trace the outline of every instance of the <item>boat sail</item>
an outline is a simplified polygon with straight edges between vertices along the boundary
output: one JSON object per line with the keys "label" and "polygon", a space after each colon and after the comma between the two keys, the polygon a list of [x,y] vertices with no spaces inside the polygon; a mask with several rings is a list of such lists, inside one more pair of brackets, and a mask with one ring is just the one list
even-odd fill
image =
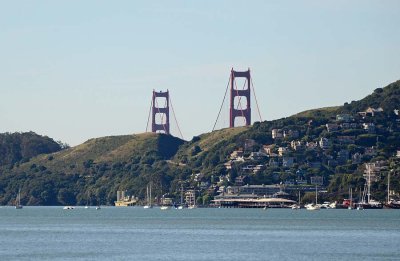
{"label": "boat sail", "polygon": [[23,207],[21,204],[20,199],[21,201],[21,190],[19,187],[18,195],[17,195],[15,208],[18,209],[22,209]]}

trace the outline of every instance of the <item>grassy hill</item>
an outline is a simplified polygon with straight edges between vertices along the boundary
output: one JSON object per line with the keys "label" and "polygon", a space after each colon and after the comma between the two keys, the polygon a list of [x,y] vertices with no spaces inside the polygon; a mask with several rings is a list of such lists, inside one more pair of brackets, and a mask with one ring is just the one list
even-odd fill
{"label": "grassy hill", "polygon": [[52,139],[46,136],[41,136],[35,133],[31,132],[25,133],[4,133],[0,134],[0,167],[9,167],[14,165],[15,163],[27,161],[31,158],[36,156],[40,154],[45,154],[54,152],[62,150],[61,144],[57,143]]}
{"label": "grassy hill", "polygon": [[[62,149],[59,144],[46,137],[31,133],[29,142],[19,138],[10,139],[10,135],[20,135],[14,134],[0,135],[0,151],[4,156],[0,178],[0,204],[12,204],[19,187],[22,189],[22,203],[30,205],[49,205],[101,204],[112,204],[116,197],[116,191],[121,189],[140,198],[144,198],[145,188],[149,182],[153,184],[153,195],[159,198],[166,193],[173,197],[178,197],[180,184],[184,183],[185,188],[197,189],[200,194],[199,201],[206,202],[211,199],[217,187],[223,185],[234,185],[235,179],[238,175],[245,175],[247,184],[273,184],[298,179],[301,172],[301,177],[309,181],[312,176],[322,176],[331,194],[335,199],[348,189],[349,184],[356,187],[362,186],[363,182],[362,176],[364,163],[382,160],[393,164],[393,155],[400,146],[400,118],[394,114],[393,109],[399,109],[400,91],[400,80],[384,88],[379,88],[362,100],[346,103],[342,106],[324,108],[306,111],[292,116],[273,121],[257,122],[248,127],[228,128],[200,135],[187,142],[171,136],[151,133],[95,138],[75,147]],[[283,166],[283,157],[272,157],[265,159],[250,159],[251,152],[262,151],[263,145],[274,145],[277,155],[279,147],[288,148],[288,153],[284,156],[293,158],[293,164],[288,167]],[[317,143],[322,139],[329,139],[329,147],[295,151],[291,147],[291,141]],[[244,150],[245,162],[236,162],[230,171],[225,166],[231,153],[239,149]],[[335,119],[340,112],[354,116],[351,127],[343,127]],[[362,118],[357,114],[369,107],[383,108],[383,112],[373,117]],[[287,136],[281,139],[273,139],[271,135],[272,128],[297,133],[296,137]],[[256,173],[244,173],[241,168],[250,165],[264,165],[265,169]],[[382,191],[384,178],[373,187],[380,197],[384,197]],[[400,188],[400,179],[394,174],[392,185],[395,189]],[[327,123],[340,125],[336,131],[328,131],[326,127]],[[374,132],[363,129],[364,123],[374,124]],[[343,143],[340,137],[347,137],[351,143]],[[354,155],[360,155],[357,161],[353,160]],[[373,147],[374,154],[366,153]]]}
{"label": "grassy hill", "polygon": [[51,154],[41,155],[32,159],[28,162],[20,165],[20,170],[24,170],[28,169],[34,164],[38,166],[43,166],[52,171],[61,171],[66,174],[72,174],[84,171],[89,165],[104,164],[112,165],[117,162],[127,162],[148,156],[157,159],[168,159],[175,154],[179,146],[183,143],[180,139],[165,135],[161,135],[153,133],[145,133],[136,135],[111,136],[91,139],[80,145]]}
{"label": "grassy hill", "polygon": [[313,109],[301,112],[294,115],[292,116],[295,117],[299,117],[314,118],[318,117],[329,118],[335,116],[337,114],[341,107],[339,106],[336,106],[332,107],[328,107],[316,109]]}
{"label": "grassy hill", "polygon": [[142,188],[149,182],[156,182],[155,189],[157,189],[157,185],[162,183],[163,173],[159,173],[168,165],[164,162],[171,158],[176,152],[183,141],[172,136],[152,133],[134,135],[114,136],[92,139],[80,145],[53,153],[40,155],[16,166],[12,169],[4,172],[0,177],[0,203],[5,204],[12,204],[16,191],[21,187],[23,204],[33,205],[84,204],[90,198],[91,203],[111,203],[115,198],[116,189],[130,189],[138,194],[143,193]]}

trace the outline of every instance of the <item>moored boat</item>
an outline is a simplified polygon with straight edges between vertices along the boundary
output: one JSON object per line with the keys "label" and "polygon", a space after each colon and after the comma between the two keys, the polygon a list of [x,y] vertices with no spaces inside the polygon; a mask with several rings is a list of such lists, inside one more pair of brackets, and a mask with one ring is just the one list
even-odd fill
{"label": "moored boat", "polygon": [[15,208],[18,209],[22,209],[23,207],[21,204],[20,199],[21,201],[21,189],[19,189],[18,194],[16,199],[16,203]]}
{"label": "moored boat", "polygon": [[384,206],[386,207],[384,208],[399,209],[400,209],[400,200],[396,200],[391,198],[390,195],[390,173],[392,172],[388,172],[387,192],[387,200]]}
{"label": "moored boat", "polygon": [[384,205],[387,208],[396,209],[400,209],[400,200],[392,200],[394,199],[391,200]]}
{"label": "moored boat", "polygon": [[313,204],[309,204],[305,205],[305,208],[308,210],[320,210],[321,206],[320,208],[320,205],[318,205],[318,192],[317,187],[316,185],[315,198],[315,204],[311,203]]}

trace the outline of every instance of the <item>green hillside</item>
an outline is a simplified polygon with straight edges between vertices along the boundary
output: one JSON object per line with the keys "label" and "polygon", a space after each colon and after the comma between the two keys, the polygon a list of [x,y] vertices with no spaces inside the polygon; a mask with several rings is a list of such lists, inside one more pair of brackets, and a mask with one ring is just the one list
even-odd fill
{"label": "green hillside", "polygon": [[0,134],[0,167],[13,166],[15,163],[27,161],[31,158],[36,156],[40,154],[45,154],[55,152],[61,150],[63,145],[46,136],[41,136],[35,133],[31,132],[25,133],[4,133]]}
{"label": "green hillside", "polygon": [[[400,80],[383,88],[379,88],[362,100],[346,103],[342,106],[322,108],[299,113],[290,117],[272,121],[257,122],[248,127],[228,128],[196,136],[190,141],[184,141],[169,135],[147,133],[135,135],[114,136],[92,139],[80,145],[70,148],[63,148],[49,138],[30,133],[31,140],[20,142],[10,141],[10,135],[17,138],[19,134],[8,134],[2,137],[0,151],[3,155],[0,167],[0,204],[12,204],[18,188],[22,188],[22,204],[34,205],[114,204],[117,190],[125,190],[143,200],[147,184],[152,183],[153,195],[159,199],[164,194],[178,201],[181,185],[186,189],[194,189],[198,192],[197,203],[206,204],[217,194],[217,190],[224,186],[239,186],[238,177],[243,184],[257,185],[286,183],[301,187],[310,186],[313,179],[320,177],[327,192],[323,197],[327,200],[339,200],[346,196],[349,187],[354,187],[354,193],[358,194],[365,181],[363,177],[366,163],[377,164],[383,168],[372,188],[376,199],[384,200],[388,170],[394,170],[391,187],[398,193],[400,189],[400,175],[399,158],[395,156],[400,147],[400,118],[398,114],[400,95]],[[242,155],[237,159],[237,150]],[[273,130],[278,137],[272,136]]]}
{"label": "green hillside", "polygon": [[61,171],[66,174],[71,174],[83,172],[88,166],[102,164],[112,165],[117,162],[127,162],[146,159],[151,160],[168,159],[174,155],[182,141],[171,136],[161,135],[149,133],[135,135],[113,136],[91,139],[80,145],[71,148],[47,155],[41,155],[27,163],[21,165],[19,169],[24,170],[29,169],[33,164],[46,166],[46,168],[52,171]]}
{"label": "green hillside", "polygon": [[89,200],[94,204],[101,203],[112,203],[117,189],[132,189],[138,193],[150,181],[161,185],[163,173],[159,172],[168,166],[165,162],[174,155],[183,141],[171,136],[159,134],[146,133],[144,134],[108,137],[92,139],[80,145],[57,152],[38,156],[7,171],[0,176],[0,203],[5,204],[12,204],[15,193],[21,187],[23,204],[33,205],[84,204]]}

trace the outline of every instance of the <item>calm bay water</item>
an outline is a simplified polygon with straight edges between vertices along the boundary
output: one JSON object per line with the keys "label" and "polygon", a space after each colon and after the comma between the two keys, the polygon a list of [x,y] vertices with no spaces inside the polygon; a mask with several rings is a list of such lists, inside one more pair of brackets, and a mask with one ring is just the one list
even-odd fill
{"label": "calm bay water", "polygon": [[162,211],[158,209],[104,207],[100,210],[79,208],[72,210],[64,210],[60,207],[25,207],[20,210],[3,206],[0,210],[0,260],[186,260],[295,260],[400,260],[400,210],[326,210],[316,211],[281,209],[198,209],[170,210]]}

